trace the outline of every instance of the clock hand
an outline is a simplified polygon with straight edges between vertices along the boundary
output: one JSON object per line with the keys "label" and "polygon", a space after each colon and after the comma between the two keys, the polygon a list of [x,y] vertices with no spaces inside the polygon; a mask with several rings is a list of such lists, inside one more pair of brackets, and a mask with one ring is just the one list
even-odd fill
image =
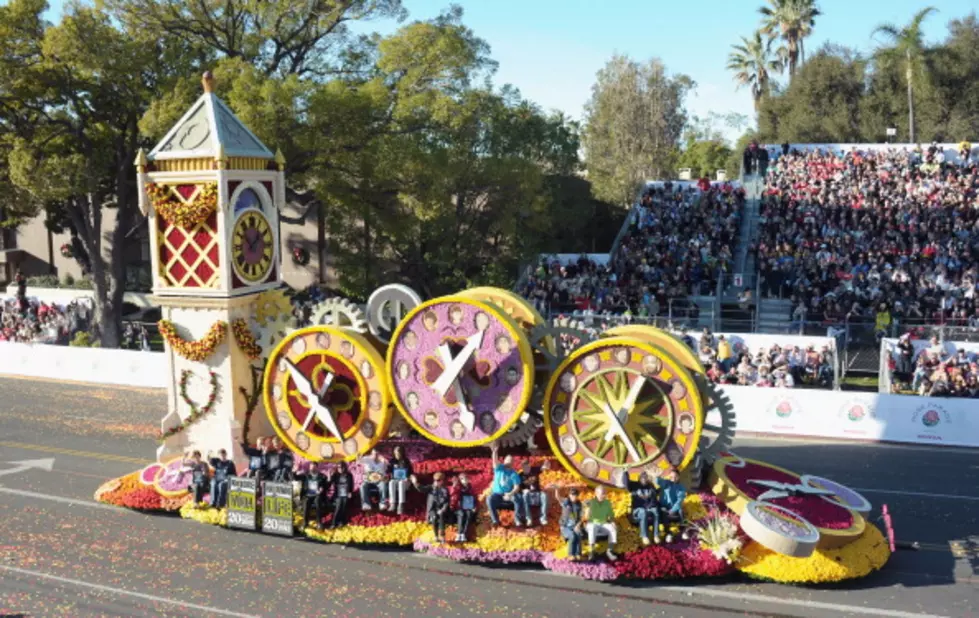
{"label": "clock hand", "polygon": [[[320,402],[332,383],[335,377],[333,373],[327,372],[322,385],[316,395],[316,402]],[[308,426],[313,418],[319,416],[315,413],[310,413],[307,417],[301,430],[306,431]],[[332,414],[329,414],[329,415],[332,420]],[[327,408],[327,413],[331,412]],[[325,420],[323,424],[328,424]]]}
{"label": "clock hand", "polygon": [[629,453],[636,462],[640,461],[641,457],[636,447],[629,438],[623,424],[607,402],[603,402],[602,409],[608,417],[610,422],[611,427],[606,434],[606,440],[612,436],[617,435],[625,445]]}
{"label": "clock hand", "polygon": [[[325,425],[327,429],[333,436],[342,441],[342,434],[339,430],[333,417],[332,413],[327,407],[323,405],[318,396],[314,393],[312,385],[308,379],[291,360],[285,359],[290,368],[290,372],[297,387],[301,394],[303,394],[310,406],[310,412],[304,425],[304,430],[308,427],[311,418],[315,416],[319,420]],[[332,374],[328,373],[327,380],[332,381]]]}
{"label": "clock hand", "polygon": [[[453,381],[457,380],[466,364],[482,343],[484,331],[479,331],[467,338],[467,344],[459,354],[447,364],[440,377],[432,384],[432,388],[443,398]],[[443,357],[442,348],[451,357],[448,344],[442,344],[439,348],[439,354]]]}
{"label": "clock hand", "polygon": [[[460,420],[469,431],[473,430],[475,426],[475,414],[470,411],[465,399],[465,394],[462,388],[459,380],[453,380],[452,385],[456,397]],[[451,355],[447,345],[438,347],[438,353],[441,360],[448,367],[452,362]]]}

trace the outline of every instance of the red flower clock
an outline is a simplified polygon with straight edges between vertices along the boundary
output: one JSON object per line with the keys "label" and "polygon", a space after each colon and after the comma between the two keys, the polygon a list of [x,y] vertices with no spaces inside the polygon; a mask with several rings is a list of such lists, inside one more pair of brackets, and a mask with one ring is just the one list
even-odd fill
{"label": "red flower clock", "polygon": [[863,514],[870,511],[871,505],[862,495],[845,486],[825,478],[806,475],[802,476],[770,464],[742,458],[730,452],[720,454],[711,471],[712,490],[733,511],[740,515],[742,527],[751,538],[773,551],[797,557],[809,556],[816,548],[837,548],[852,542],[864,532],[866,524]]}
{"label": "red flower clock", "polygon": [[386,434],[391,419],[383,359],[365,338],[355,333],[324,326],[314,326],[293,332],[279,344],[270,357],[265,370],[263,395],[268,416],[276,433],[292,450],[313,461],[351,460],[368,451]]}
{"label": "red flower clock", "polygon": [[588,344],[572,353],[555,371],[547,388],[544,401],[546,434],[556,456],[568,470],[592,482],[621,487],[644,471],[656,476],[671,468],[680,470],[690,463],[696,453],[703,424],[704,412],[701,395],[690,373],[659,348],[634,338],[611,337]]}
{"label": "red flower clock", "polygon": [[407,421],[426,438],[441,444],[458,447],[482,445],[498,439],[519,419],[531,396],[534,379],[534,366],[531,348],[521,327],[496,306],[460,296],[438,298],[419,305],[406,315],[394,333],[388,349],[387,368],[394,402]]}

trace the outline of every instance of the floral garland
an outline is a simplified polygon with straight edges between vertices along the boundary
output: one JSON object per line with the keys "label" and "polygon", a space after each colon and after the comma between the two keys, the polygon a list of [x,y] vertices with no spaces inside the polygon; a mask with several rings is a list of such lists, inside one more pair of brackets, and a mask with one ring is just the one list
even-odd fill
{"label": "floral garland", "polygon": [[202,362],[214,353],[215,349],[220,345],[226,336],[227,330],[227,323],[223,321],[218,321],[213,324],[202,339],[195,341],[188,341],[181,338],[172,322],[165,319],[158,322],[158,327],[161,335],[166,341],[181,357],[194,362]]}
{"label": "floral garland", "polygon": [[63,258],[69,259],[73,257],[73,251],[72,247],[70,243],[65,243],[60,246],[60,252]]}
{"label": "floral garland", "polygon": [[242,441],[249,443],[248,439],[253,414],[256,408],[263,390],[262,380],[263,374],[263,370],[259,367],[251,366],[252,382],[252,390],[250,394],[244,386],[239,386],[239,393],[244,397],[246,406],[242,431]]}
{"label": "floral garland", "polygon": [[245,319],[238,318],[232,321],[231,325],[234,338],[238,346],[250,360],[256,360],[261,357],[262,351],[262,347],[258,344],[254,335],[248,325]]}
{"label": "floral garland", "polygon": [[292,254],[293,260],[295,264],[303,266],[307,265],[310,261],[310,255],[308,250],[302,247],[297,247],[292,250]]}
{"label": "floral garland", "polygon": [[204,416],[211,412],[215,406],[218,389],[218,376],[213,370],[209,370],[210,378],[210,386],[211,390],[206,403],[203,407],[199,407],[187,394],[187,383],[192,373],[190,370],[182,370],[179,386],[179,393],[184,402],[190,407],[191,411],[190,415],[178,425],[172,427],[166,431],[159,434],[158,439],[162,441],[171,436],[181,432]]}
{"label": "floral garland", "polygon": [[146,189],[155,210],[168,224],[190,230],[203,222],[216,210],[218,203],[218,192],[216,183],[205,183],[191,202],[187,203],[180,200],[173,192],[169,186],[153,183],[149,183]]}

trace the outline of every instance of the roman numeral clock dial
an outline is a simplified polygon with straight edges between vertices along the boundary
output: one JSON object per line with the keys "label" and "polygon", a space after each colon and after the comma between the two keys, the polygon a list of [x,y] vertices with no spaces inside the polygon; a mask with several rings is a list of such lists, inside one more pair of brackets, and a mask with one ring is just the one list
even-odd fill
{"label": "roman numeral clock dial", "polygon": [[251,209],[241,213],[235,222],[232,239],[232,264],[236,274],[245,282],[251,284],[263,282],[270,273],[274,260],[274,239],[269,221],[260,211]]}

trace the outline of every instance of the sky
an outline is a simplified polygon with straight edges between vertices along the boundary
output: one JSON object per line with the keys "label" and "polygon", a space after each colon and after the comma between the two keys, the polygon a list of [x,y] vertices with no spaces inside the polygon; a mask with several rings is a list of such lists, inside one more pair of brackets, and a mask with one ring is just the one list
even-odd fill
{"label": "sky", "polygon": [[[547,110],[559,110],[580,121],[597,72],[615,52],[640,60],[659,57],[671,72],[688,74],[698,85],[687,99],[688,112],[698,116],[736,112],[754,118],[750,91],[738,88],[725,67],[730,49],[743,36],[750,36],[759,24],[761,0],[455,0],[464,10],[463,22],[490,45],[493,57],[499,64],[494,83],[515,85],[524,96]],[[880,22],[907,23],[916,11],[927,5],[927,0],[821,0],[817,3],[824,15],[817,18],[813,34],[806,42],[806,49],[814,51],[829,40],[867,53],[876,46],[870,33]],[[929,0],[940,10],[925,23],[926,41],[939,42],[947,35],[947,22],[979,9],[976,0]],[[433,18],[450,5],[450,0],[402,0],[411,20]],[[362,29],[391,33],[400,25],[391,21],[374,21]],[[51,0],[53,20],[60,10],[60,0]],[[736,139],[736,132],[718,125],[728,139]]]}

